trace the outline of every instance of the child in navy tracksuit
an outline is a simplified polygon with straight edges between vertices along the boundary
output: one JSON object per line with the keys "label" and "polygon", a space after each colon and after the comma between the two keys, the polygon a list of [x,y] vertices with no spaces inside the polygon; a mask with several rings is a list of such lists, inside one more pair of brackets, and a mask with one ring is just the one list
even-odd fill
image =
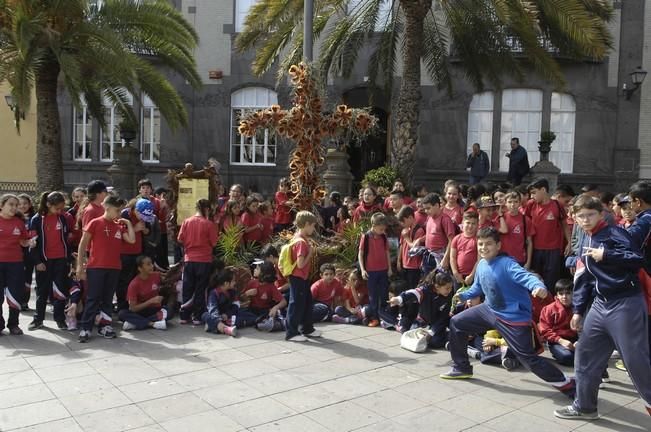
{"label": "child in navy tracksuit", "polygon": [[210,282],[210,286],[215,287],[208,293],[207,306],[207,311],[202,314],[202,320],[205,324],[205,332],[226,334],[236,338],[237,334],[237,328],[231,318],[237,315],[239,307],[235,302],[235,292],[234,276],[231,270],[225,269],[214,275]]}
{"label": "child in navy tracksuit", "polygon": [[399,307],[399,319],[387,312],[381,312],[381,316],[384,321],[392,325],[401,333],[410,330],[414,324],[419,327],[429,327],[433,334],[428,344],[432,348],[442,348],[448,340],[448,333],[447,329],[450,317],[450,313],[452,286],[452,278],[449,274],[432,271],[417,288],[408,290],[389,300],[389,304],[394,307]]}
{"label": "child in navy tracksuit", "polygon": [[545,298],[548,293],[542,282],[523,268],[511,257],[500,253],[500,234],[494,227],[480,229],[477,238],[478,250],[481,257],[473,284],[469,289],[458,294],[459,301],[465,301],[485,294],[485,302],[455,315],[450,321],[450,342],[449,347],[453,362],[453,368],[448,372],[440,376],[444,379],[458,379],[471,378],[473,374],[467,352],[468,336],[474,334],[482,334],[491,329],[496,329],[502,336],[517,359],[536,375],[570,397],[574,397],[574,382],[549,361],[537,355],[533,336],[531,295]]}
{"label": "child in navy tracksuit", "polygon": [[31,249],[31,257],[36,269],[36,287],[37,295],[35,316],[27,329],[35,330],[43,327],[46,305],[50,297],[54,307],[54,319],[59,329],[67,329],[64,310],[69,293],[68,292],[70,286],[69,277],[71,252],[68,243],[68,238],[71,228],[68,220],[64,214],[65,198],[61,192],[46,192],[42,195],[38,211],[31,220],[29,230],[36,233],[36,247]]}
{"label": "child in navy tracksuit", "polygon": [[[553,412],[557,417],[565,419],[591,420],[599,418],[597,407],[598,394],[602,373],[614,349],[618,350],[626,366],[632,381],[651,415],[651,365],[649,361],[648,328],[648,314],[637,275],[643,264],[643,256],[627,231],[619,227],[609,226],[603,217],[603,207],[601,201],[593,197],[581,196],[574,205],[575,219],[586,233],[579,246],[580,257],[577,261],[574,284],[572,328],[578,331],[582,330],[580,341],[577,345],[575,356],[576,384],[576,398],[573,404]],[[594,294],[595,297],[588,311],[588,305]]]}

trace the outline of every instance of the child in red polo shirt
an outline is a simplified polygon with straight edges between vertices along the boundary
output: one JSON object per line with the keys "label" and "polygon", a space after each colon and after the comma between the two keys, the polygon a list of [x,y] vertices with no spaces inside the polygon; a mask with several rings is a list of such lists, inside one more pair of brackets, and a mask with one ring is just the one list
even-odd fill
{"label": "child in red polo shirt", "polygon": [[301,211],[296,214],[295,224],[298,229],[294,237],[295,241],[291,247],[291,262],[296,264],[289,278],[290,282],[290,297],[287,314],[286,325],[286,341],[303,342],[307,341],[307,337],[321,337],[321,332],[314,328],[312,318],[312,298],[309,281],[311,262],[316,250],[308,241],[309,237],[314,233],[317,221],[316,216],[308,211]]}
{"label": "child in red polo shirt", "polygon": [[532,199],[525,208],[525,215],[531,218],[533,224],[536,228],[536,232],[533,238],[533,249],[531,269],[542,276],[548,290],[553,291],[556,283],[560,276],[561,260],[563,253],[563,239],[567,240],[566,256],[571,251],[570,234],[566,221],[567,216],[565,210],[558,201],[551,199],[549,192],[549,185],[546,179],[542,178],[534,181],[528,187]]}
{"label": "child in red polo shirt", "polygon": [[241,216],[241,222],[244,228],[244,241],[247,243],[255,242],[260,243],[262,239],[263,232],[262,215],[258,212],[259,200],[253,196],[249,196],[246,200],[245,209]]}
{"label": "child in red polo shirt", "polygon": [[364,316],[364,309],[368,307],[368,290],[366,285],[362,278],[360,270],[353,269],[350,274],[343,292],[344,305],[335,307],[335,313],[332,317],[332,321],[336,323],[347,324],[361,324]]}
{"label": "child in red polo shirt", "polygon": [[247,308],[242,308],[238,311],[236,323],[238,328],[250,325],[255,325],[258,330],[270,332],[276,330],[285,330],[283,318],[282,320],[281,311],[287,306],[287,302],[283,296],[273,283],[276,281],[276,269],[273,263],[269,261],[265,261],[258,265],[256,270],[257,276],[257,280],[252,280],[248,288],[243,294],[251,299]]}
{"label": "child in red polo shirt", "polygon": [[450,262],[453,276],[458,284],[468,286],[472,285],[476,268],[478,262],[477,239],[478,214],[474,212],[466,212],[463,217],[462,228],[462,233],[455,236],[451,243],[450,256]]}
{"label": "child in red polo shirt", "polygon": [[427,247],[428,253],[424,256],[422,267],[423,274],[428,274],[438,267],[445,269],[449,269],[449,247],[452,240],[457,232],[457,228],[451,218],[447,215],[443,213],[441,206],[441,199],[439,194],[431,193],[423,198],[423,206],[429,217],[426,226],[426,235],[419,241]]}
{"label": "child in red polo shirt", "polygon": [[320,266],[320,272],[321,278],[311,286],[311,292],[314,304],[312,310],[313,318],[313,322],[328,321],[331,317],[337,304],[342,302],[343,294],[343,287],[341,283],[335,276],[336,271],[333,264],[327,263]]}
{"label": "child in red polo shirt", "polygon": [[520,212],[521,194],[516,191],[511,191],[506,196],[506,211],[503,217],[507,227],[505,234],[501,229],[501,251],[511,256],[522,266],[528,269],[531,267],[531,262],[533,249],[532,236],[536,234],[536,229],[530,218]]}
{"label": "child in red polo shirt", "polygon": [[556,284],[556,297],[554,302],[544,307],[540,315],[540,319],[538,325],[541,336],[547,342],[549,350],[560,365],[574,366],[575,344],[578,338],[578,333],[569,326],[573,315],[572,306],[573,282],[568,279],[561,279]]}
{"label": "child in red polo shirt", "polygon": [[[84,232],[78,248],[77,276],[81,279],[87,279],[88,292],[85,307],[81,321],[81,329],[78,342],[86,343],[90,338],[96,315],[100,313],[100,323],[99,334],[106,338],[115,338],[116,334],[111,326],[112,320],[112,301],[117,285],[121,267],[120,253],[123,242],[135,243],[135,233],[130,220],[119,217],[121,208],[125,205],[125,201],[113,196],[107,196],[103,203],[105,211],[104,216],[91,220],[84,228]],[[86,265],[86,252],[90,248],[90,256]]]}
{"label": "child in red polo shirt", "polygon": [[199,325],[206,308],[206,290],[208,286],[213,258],[213,249],[217,242],[217,231],[214,223],[209,218],[211,208],[210,201],[206,199],[200,199],[197,203],[197,213],[183,222],[179,231],[178,241],[185,249],[183,276],[183,289],[180,316],[180,324],[188,324],[192,318],[193,325]]}
{"label": "child in red polo shirt", "polygon": [[260,204],[258,209],[261,216],[262,231],[260,243],[262,244],[266,244],[270,241],[273,234],[274,228],[274,221],[273,210],[270,202],[264,202]]}
{"label": "child in red polo shirt", "polygon": [[279,182],[278,189],[274,197],[276,206],[276,209],[274,217],[274,232],[280,232],[284,230],[290,229],[292,224],[291,205],[289,201],[288,194],[290,187],[290,181],[286,178],[281,178]]}
{"label": "child in red polo shirt", "polygon": [[421,238],[425,236],[425,226],[417,224],[415,220],[415,212],[412,207],[404,206],[398,213],[397,217],[403,228],[400,239],[399,252],[397,262],[397,271],[402,272],[407,284],[407,289],[415,289],[421,277],[421,270],[422,256],[418,255],[414,256],[410,256],[409,252],[412,247],[416,246]]}
{"label": "child in red polo shirt", "polygon": [[150,328],[161,330],[167,330],[166,321],[168,315],[167,310],[162,306],[164,298],[160,294],[161,278],[161,274],[154,271],[154,266],[151,258],[147,256],[139,255],[136,260],[138,275],[133,279],[129,285],[126,297],[128,302],[128,309],[120,310],[119,315],[120,320],[123,321],[123,330],[127,331],[132,330],[140,330]]}
{"label": "child in red polo shirt", "polygon": [[382,213],[374,213],[371,218],[371,228],[362,238],[359,246],[358,259],[361,272],[363,278],[368,281],[369,297],[369,305],[367,318],[369,327],[375,327],[379,325],[379,310],[384,307],[388,299],[389,278],[392,274],[390,254],[386,232],[388,222],[386,216]]}

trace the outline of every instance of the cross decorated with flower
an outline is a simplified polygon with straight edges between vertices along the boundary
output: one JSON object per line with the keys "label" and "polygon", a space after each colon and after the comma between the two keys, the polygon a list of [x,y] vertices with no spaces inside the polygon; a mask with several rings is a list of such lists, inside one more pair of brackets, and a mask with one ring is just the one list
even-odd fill
{"label": "cross decorated with flower", "polygon": [[322,100],[311,67],[304,63],[290,66],[289,74],[293,88],[292,109],[284,110],[278,105],[274,105],[269,108],[247,114],[241,118],[238,130],[243,136],[252,137],[261,129],[266,129],[279,136],[294,141],[296,145],[290,156],[289,162],[291,189],[291,200],[296,210],[310,210],[325,197],[326,192],[322,182],[319,168],[323,165],[325,148],[322,144],[324,139],[340,137],[344,134],[350,134],[360,138],[368,135],[377,125],[377,118],[364,109],[352,109],[345,105],[338,105],[332,113],[323,113]]}

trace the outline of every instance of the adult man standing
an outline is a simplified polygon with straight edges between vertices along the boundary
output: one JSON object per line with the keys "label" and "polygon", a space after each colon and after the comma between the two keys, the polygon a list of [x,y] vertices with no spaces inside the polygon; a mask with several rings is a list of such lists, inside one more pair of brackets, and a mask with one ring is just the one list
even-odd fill
{"label": "adult man standing", "polygon": [[468,157],[466,167],[470,169],[469,181],[471,185],[481,183],[488,174],[490,169],[490,164],[488,156],[484,151],[480,149],[480,143],[474,143],[472,147],[472,153]]}
{"label": "adult man standing", "polygon": [[515,186],[520,185],[523,179],[529,172],[529,164],[527,152],[519,143],[519,138],[513,137],[510,143],[512,151],[505,155],[510,159],[507,180]]}

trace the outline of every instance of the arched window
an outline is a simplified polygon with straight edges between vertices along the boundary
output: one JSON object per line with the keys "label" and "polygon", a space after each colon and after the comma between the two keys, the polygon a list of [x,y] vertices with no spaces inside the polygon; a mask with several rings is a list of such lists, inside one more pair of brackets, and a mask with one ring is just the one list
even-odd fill
{"label": "arched window", "polygon": [[467,155],[472,151],[472,146],[475,142],[480,144],[480,148],[488,154],[490,160],[492,149],[493,118],[494,96],[493,92],[487,92],[479,93],[474,95],[469,108],[468,115],[467,148]]}
{"label": "arched window", "polygon": [[231,97],[231,155],[230,160],[232,164],[253,165],[275,165],[276,157],[276,139],[267,129],[261,130],[253,137],[245,137],[239,134],[238,130],[240,118],[246,113],[266,108],[277,103],[277,93],[270,89],[259,87],[247,87],[234,92]]}
{"label": "arched window", "polygon": [[85,98],[81,97],[81,109],[73,108],[73,160],[86,162],[92,160],[92,151],[91,153],[93,136],[92,119],[88,110]]}
{"label": "arched window", "polygon": [[562,173],[572,173],[573,169],[573,155],[575,126],[576,106],[573,96],[567,94],[553,92],[551,99],[551,113],[550,130],[556,134],[556,139],[552,145],[550,154],[549,155],[550,161],[560,168]]}
{"label": "arched window", "polygon": [[505,157],[506,153],[511,151],[510,143],[512,137],[518,137],[520,144],[527,150],[530,165],[539,160],[538,143],[540,139],[543,103],[543,91],[535,89],[508,89],[503,91],[502,100],[500,151],[499,163],[500,171],[507,172],[509,167],[509,159]]}
{"label": "arched window", "polygon": [[[101,129],[100,138],[100,160],[106,162],[110,162],[114,160],[113,152],[116,145],[122,145],[125,143],[121,140],[120,135],[119,126],[123,119],[122,115],[108,97],[104,97],[103,103],[104,109],[104,116],[106,127]],[[127,93],[127,100],[129,105],[133,105],[133,98],[131,94]]]}
{"label": "arched window", "polygon": [[152,163],[160,162],[161,128],[161,118],[160,111],[151,99],[147,95],[143,95],[141,114],[141,157],[142,161]]}

